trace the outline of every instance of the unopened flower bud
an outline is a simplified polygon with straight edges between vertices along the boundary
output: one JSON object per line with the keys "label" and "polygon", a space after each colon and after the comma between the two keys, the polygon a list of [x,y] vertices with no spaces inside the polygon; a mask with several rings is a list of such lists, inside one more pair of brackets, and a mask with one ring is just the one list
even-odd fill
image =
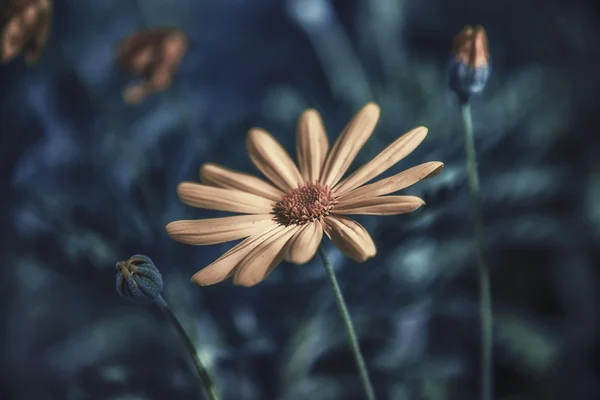
{"label": "unopened flower bud", "polygon": [[491,70],[491,61],[489,51],[487,35],[485,29],[479,25],[474,28],[470,26],[466,26],[454,39],[452,53],[452,57],[449,69],[449,83],[450,87],[458,96],[461,102],[467,102],[471,96],[482,92],[485,88],[490,76]]}
{"label": "unopened flower bud", "polygon": [[117,271],[116,290],[122,297],[142,303],[149,303],[154,301],[161,295],[163,288],[163,281],[160,273],[153,263],[148,257],[141,255],[135,255],[128,260],[119,262],[116,265]]}

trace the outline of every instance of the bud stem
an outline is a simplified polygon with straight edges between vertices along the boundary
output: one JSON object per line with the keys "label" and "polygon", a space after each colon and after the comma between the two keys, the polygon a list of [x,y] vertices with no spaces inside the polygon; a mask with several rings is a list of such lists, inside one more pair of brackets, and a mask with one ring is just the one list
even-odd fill
{"label": "bud stem", "polygon": [[155,301],[155,303],[165,315],[169,321],[174,327],[176,331],[183,343],[192,360],[200,382],[201,387],[205,390],[210,400],[219,400],[220,398],[209,374],[207,370],[201,361],[194,346],[182,325],[161,295]]}
{"label": "bud stem", "polygon": [[479,277],[480,301],[481,341],[482,346],[481,359],[481,400],[492,400],[493,387],[492,364],[493,326],[493,320],[491,290],[490,273],[484,257],[483,220],[479,189],[479,182],[473,134],[472,118],[470,104],[466,101],[461,103],[462,117],[464,126],[466,159],[469,189],[474,216],[474,231]]}
{"label": "bud stem", "polygon": [[374,400],[376,399],[374,390],[371,382],[368,373],[364,359],[360,349],[356,333],[342,293],[334,271],[323,244],[319,248],[319,254],[328,276],[338,305],[340,315],[344,323],[349,339],[351,348],[358,368],[361,380],[368,400]]}

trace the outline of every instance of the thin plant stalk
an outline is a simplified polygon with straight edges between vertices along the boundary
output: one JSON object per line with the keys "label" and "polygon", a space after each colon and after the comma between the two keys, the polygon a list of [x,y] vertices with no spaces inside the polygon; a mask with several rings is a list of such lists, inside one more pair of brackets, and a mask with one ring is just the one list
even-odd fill
{"label": "thin plant stalk", "polygon": [[155,301],[155,303],[165,315],[169,321],[174,327],[177,333],[184,345],[191,358],[197,373],[201,386],[206,392],[209,400],[218,400],[220,399],[215,386],[206,368],[200,359],[194,346],[182,325],[162,296],[159,296]]}
{"label": "thin plant stalk", "polygon": [[348,309],[331,263],[328,258],[327,253],[322,243],[319,249],[319,254],[330,281],[336,300],[339,310],[340,315],[345,325],[353,355],[358,368],[360,377],[368,400],[376,400],[375,394],[358,341]]}
{"label": "thin plant stalk", "polygon": [[[361,106],[365,100],[374,98],[367,76],[358,56],[354,50],[351,41],[330,0],[307,1],[303,0],[288,0],[289,12],[291,16],[306,33],[316,53],[318,59],[327,77],[330,89],[336,97],[345,98]],[[320,11],[319,15],[308,13],[298,13],[297,9],[308,9],[312,6]]]}
{"label": "thin plant stalk", "polygon": [[473,128],[470,103],[464,102],[461,106],[465,137],[465,147],[469,189],[474,216],[474,232],[476,248],[476,255],[478,266],[480,301],[481,343],[482,347],[481,358],[481,400],[492,400],[493,386],[492,368],[493,322],[491,287],[490,272],[485,260],[483,233],[483,215],[480,196],[478,172],[476,162],[476,155],[473,136]]}

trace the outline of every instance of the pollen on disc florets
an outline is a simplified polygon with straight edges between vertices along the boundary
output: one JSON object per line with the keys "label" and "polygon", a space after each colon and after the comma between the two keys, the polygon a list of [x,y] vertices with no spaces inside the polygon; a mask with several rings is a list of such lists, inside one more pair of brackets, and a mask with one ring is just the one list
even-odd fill
{"label": "pollen on disc florets", "polygon": [[285,194],[281,199],[273,208],[274,220],[283,225],[302,225],[312,221],[319,220],[328,215],[337,202],[332,192],[328,187],[315,182],[306,184]]}

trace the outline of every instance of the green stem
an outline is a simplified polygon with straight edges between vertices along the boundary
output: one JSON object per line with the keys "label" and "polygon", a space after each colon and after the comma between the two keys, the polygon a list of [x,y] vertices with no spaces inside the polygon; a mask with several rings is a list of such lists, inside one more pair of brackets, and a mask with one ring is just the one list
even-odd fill
{"label": "green stem", "polygon": [[202,387],[206,392],[210,400],[219,400],[220,398],[209,374],[199,357],[194,346],[182,325],[163,298],[160,295],[155,301],[155,303],[163,312],[169,321],[174,327],[176,331],[183,343],[192,360]]}
{"label": "green stem", "polygon": [[350,344],[359,372],[362,383],[368,400],[374,400],[376,399],[374,390],[371,382],[368,373],[364,359],[360,349],[359,344],[355,330],[341,290],[331,263],[328,258],[326,251],[322,244],[319,249],[319,254],[328,276],[336,299],[340,314],[343,320],[349,338]]}
{"label": "green stem", "polygon": [[485,261],[484,252],[483,229],[483,219],[479,188],[479,181],[476,160],[476,155],[473,136],[473,130],[470,104],[466,102],[461,105],[465,136],[465,144],[469,189],[474,216],[474,234],[476,242],[476,251],[479,275],[481,335],[482,346],[481,361],[481,400],[492,400],[493,388],[492,363],[493,331],[493,320],[490,275],[489,269]]}

